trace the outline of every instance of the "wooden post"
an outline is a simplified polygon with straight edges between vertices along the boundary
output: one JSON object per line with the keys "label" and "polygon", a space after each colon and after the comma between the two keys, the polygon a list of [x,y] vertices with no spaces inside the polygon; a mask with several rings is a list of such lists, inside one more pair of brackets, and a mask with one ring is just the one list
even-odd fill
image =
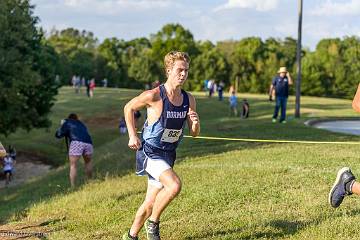
{"label": "wooden post", "polygon": [[296,118],[300,118],[300,106],[301,86],[301,46],[302,26],[302,14],[303,4],[303,0],[299,0],[299,11],[298,30],[297,49],[297,71],[296,88],[296,92],[295,111],[295,116]]}

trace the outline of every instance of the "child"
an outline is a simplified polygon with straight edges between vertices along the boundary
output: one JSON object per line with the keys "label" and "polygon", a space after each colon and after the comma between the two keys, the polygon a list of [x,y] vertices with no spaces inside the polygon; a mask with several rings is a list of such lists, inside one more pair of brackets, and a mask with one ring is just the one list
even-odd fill
{"label": "child", "polygon": [[235,94],[235,91],[232,91],[231,94],[230,98],[229,96],[230,112],[230,116],[235,115],[233,116],[237,116],[237,98]]}
{"label": "child", "polygon": [[248,118],[249,116],[249,104],[247,100],[248,99],[243,99],[242,106],[242,111],[241,118]]}
{"label": "child", "polygon": [[127,133],[127,129],[125,119],[124,117],[121,117],[119,124],[119,126],[120,134],[124,134]]}
{"label": "child", "polygon": [[6,177],[5,184],[6,188],[8,186],[11,180],[12,174],[14,169],[15,161],[10,155],[10,153],[9,153],[4,157],[3,162],[3,169],[5,177]]}

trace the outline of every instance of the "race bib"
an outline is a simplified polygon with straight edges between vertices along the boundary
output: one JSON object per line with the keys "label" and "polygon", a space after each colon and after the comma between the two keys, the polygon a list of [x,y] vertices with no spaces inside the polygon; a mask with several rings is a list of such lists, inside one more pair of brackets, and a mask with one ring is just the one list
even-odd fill
{"label": "race bib", "polygon": [[182,129],[164,129],[163,136],[162,134],[161,141],[170,143],[174,143],[174,142],[178,141],[182,133]]}

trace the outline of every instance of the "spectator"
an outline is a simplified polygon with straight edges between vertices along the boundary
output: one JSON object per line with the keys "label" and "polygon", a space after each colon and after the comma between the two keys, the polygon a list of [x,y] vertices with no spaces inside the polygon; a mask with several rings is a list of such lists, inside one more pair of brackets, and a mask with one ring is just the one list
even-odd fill
{"label": "spectator", "polygon": [[95,80],[93,79],[91,79],[89,87],[89,97],[92,98],[94,94],[95,84]]}
{"label": "spectator", "polygon": [[134,112],[135,126],[137,130],[139,125],[139,120],[141,116],[140,110],[139,112],[138,110]]}
{"label": "spectator", "polygon": [[279,110],[281,107],[281,114],[279,122],[282,123],[286,123],[286,109],[287,101],[289,93],[289,85],[292,85],[292,79],[289,73],[286,68],[287,67],[280,67],[279,71],[278,72],[279,75],[275,77],[272,81],[272,84],[269,93],[269,99],[271,100],[273,89],[275,89],[275,97],[276,103],[272,120],[275,123],[277,120]]}
{"label": "spectator", "polygon": [[238,105],[236,94],[235,96],[235,92],[234,90],[231,94],[231,96],[229,98],[230,114],[230,116],[235,115],[233,116],[238,116],[237,109],[237,103]]}
{"label": "spectator", "polygon": [[247,99],[243,99],[242,106],[242,111],[241,118],[248,118],[249,116],[249,109],[250,107],[248,102]]}
{"label": "spectator", "polygon": [[107,78],[104,78],[102,81],[104,89],[105,88],[107,88],[108,82]]}
{"label": "spectator", "polygon": [[77,163],[81,156],[83,157],[85,164],[85,172],[88,179],[92,177],[92,161],[93,149],[92,140],[85,125],[79,120],[77,114],[71,113],[66,120],[61,120],[61,126],[56,132],[55,136],[58,138],[66,137],[65,138],[70,140],[69,152],[68,152],[70,164],[70,182],[72,187],[74,187],[76,182],[77,170]]}
{"label": "spectator", "polygon": [[3,159],[2,163],[3,167],[3,171],[5,176],[5,186],[7,187],[9,184],[12,178],[13,173],[14,169],[14,167],[16,163],[15,159],[9,154],[11,153],[7,153],[7,154]]}
{"label": "spectator", "polygon": [[127,133],[127,129],[125,119],[124,117],[121,117],[119,124],[119,128],[120,134],[124,134]]}
{"label": "spectator", "polygon": [[224,83],[223,81],[219,81],[221,82],[219,83],[217,88],[219,101],[222,101],[223,99],[223,95]]}
{"label": "spectator", "polygon": [[207,86],[209,93],[209,98],[211,98],[214,92],[214,81],[213,80],[209,80],[208,82],[208,86]]}

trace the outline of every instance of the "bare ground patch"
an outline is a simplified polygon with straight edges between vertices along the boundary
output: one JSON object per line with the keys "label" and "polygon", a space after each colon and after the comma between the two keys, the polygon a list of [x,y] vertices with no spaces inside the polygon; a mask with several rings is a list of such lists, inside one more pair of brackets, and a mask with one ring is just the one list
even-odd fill
{"label": "bare ground patch", "polygon": [[[25,152],[18,152],[17,156],[16,161],[15,169],[13,175],[12,180],[10,183],[9,187],[18,185],[24,183],[32,178],[42,176],[46,174],[51,170],[51,166],[43,163],[47,161],[43,157],[35,153]],[[0,179],[0,189],[5,187],[5,183],[4,178],[2,171],[1,170]]]}

